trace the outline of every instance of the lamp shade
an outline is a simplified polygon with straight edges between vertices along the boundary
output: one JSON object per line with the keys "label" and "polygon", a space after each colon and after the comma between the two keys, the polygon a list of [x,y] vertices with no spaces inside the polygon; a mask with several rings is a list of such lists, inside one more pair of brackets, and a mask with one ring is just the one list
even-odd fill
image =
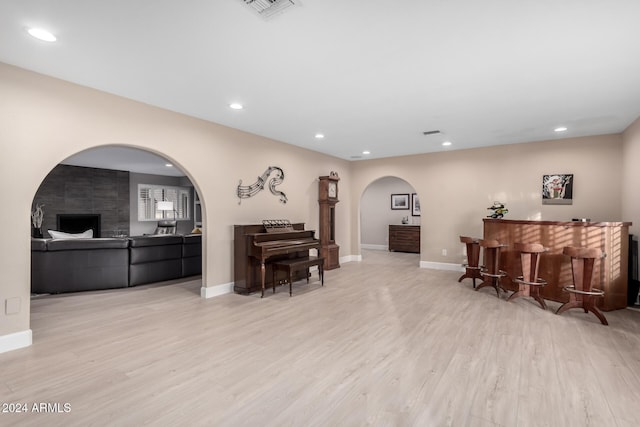
{"label": "lamp shade", "polygon": [[159,201],[157,204],[157,210],[164,211],[173,211],[173,202],[169,201]]}

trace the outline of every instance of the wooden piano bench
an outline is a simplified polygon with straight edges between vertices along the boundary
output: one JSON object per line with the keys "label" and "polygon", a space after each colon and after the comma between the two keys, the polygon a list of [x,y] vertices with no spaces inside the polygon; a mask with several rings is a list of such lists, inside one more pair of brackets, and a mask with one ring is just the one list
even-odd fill
{"label": "wooden piano bench", "polygon": [[275,288],[277,281],[276,279],[278,271],[284,271],[287,276],[287,280],[289,284],[289,291],[291,297],[292,295],[292,273],[297,271],[304,270],[306,271],[307,283],[309,283],[309,268],[313,266],[317,266],[322,287],[324,284],[324,277],[323,270],[324,258],[322,257],[310,256],[308,257],[298,258],[279,261],[272,263],[273,275],[273,291],[275,294]]}

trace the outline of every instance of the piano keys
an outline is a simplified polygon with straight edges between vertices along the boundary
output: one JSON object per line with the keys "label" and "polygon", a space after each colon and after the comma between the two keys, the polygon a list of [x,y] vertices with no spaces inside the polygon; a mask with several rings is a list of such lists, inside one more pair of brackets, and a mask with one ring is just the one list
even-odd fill
{"label": "piano keys", "polygon": [[[315,238],[315,230],[304,230],[304,223],[291,224],[292,231],[267,232],[263,224],[243,225],[234,225],[234,292],[248,294],[259,290],[264,296],[264,289],[272,286],[272,272],[271,263],[279,260],[308,257],[310,249],[320,250],[320,241]],[[292,280],[301,280],[307,272],[299,272]]]}

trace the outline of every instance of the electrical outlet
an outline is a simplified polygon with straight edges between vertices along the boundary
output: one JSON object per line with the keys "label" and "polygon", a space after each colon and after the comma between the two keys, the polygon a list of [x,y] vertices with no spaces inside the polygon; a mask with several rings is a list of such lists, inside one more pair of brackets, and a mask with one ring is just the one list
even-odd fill
{"label": "electrical outlet", "polygon": [[5,300],[5,314],[9,315],[12,314],[17,314],[20,312],[21,308],[21,300],[18,296],[13,298],[9,298]]}
{"label": "electrical outlet", "polygon": [[442,249],[442,256],[447,256],[447,249]]}

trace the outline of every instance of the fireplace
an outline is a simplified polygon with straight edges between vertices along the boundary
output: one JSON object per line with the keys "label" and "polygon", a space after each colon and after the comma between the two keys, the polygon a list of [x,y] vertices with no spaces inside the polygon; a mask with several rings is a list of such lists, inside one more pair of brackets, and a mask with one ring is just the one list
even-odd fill
{"label": "fireplace", "polygon": [[57,214],[57,230],[69,233],[81,233],[89,229],[93,229],[93,237],[96,238],[101,237],[101,214]]}

